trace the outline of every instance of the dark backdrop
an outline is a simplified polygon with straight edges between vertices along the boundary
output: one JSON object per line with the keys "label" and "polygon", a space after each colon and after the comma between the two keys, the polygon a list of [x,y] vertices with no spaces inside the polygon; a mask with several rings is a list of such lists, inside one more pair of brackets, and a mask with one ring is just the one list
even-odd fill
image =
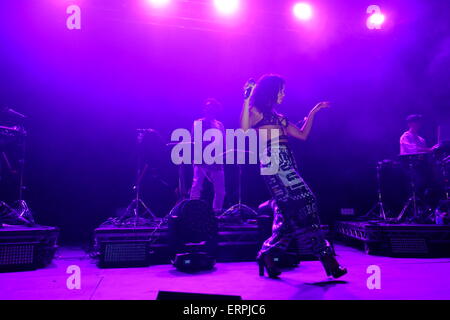
{"label": "dark backdrop", "polygon": [[[89,239],[94,227],[130,201],[135,161],[135,128],[155,128],[166,142],[174,128],[190,128],[192,121],[199,116],[202,100],[214,96],[224,104],[223,121],[228,128],[237,127],[242,100],[242,87],[246,80],[269,72],[282,74],[287,80],[286,99],[281,111],[294,121],[303,118],[316,102],[329,99],[334,106],[317,116],[309,141],[294,143],[302,173],[319,197],[324,221],[334,221],[342,207],[356,208],[358,215],[368,210],[375,200],[375,165],[378,160],[395,157],[398,153],[398,139],[405,128],[404,117],[411,113],[424,113],[426,121],[424,135],[431,145],[436,139],[435,126],[449,120],[450,14],[448,1],[405,0],[377,1],[388,18],[383,30],[368,30],[365,25],[366,9],[373,1],[311,1],[316,8],[315,19],[307,25],[296,22],[290,14],[291,1],[248,1],[236,20],[227,20],[216,16],[208,1],[178,1],[173,10],[157,13],[143,0],[121,1],[94,1],[18,0],[0,2],[0,105],[7,105],[29,116],[25,124],[28,130],[27,198],[40,223],[61,226],[63,240],[79,241]],[[256,205],[267,198],[266,190],[255,173],[255,167],[246,170],[245,199],[249,204]],[[66,7],[74,2],[82,8],[82,30],[66,29]],[[149,187],[160,192],[153,206],[160,212],[173,205],[174,196],[162,187]],[[228,204],[235,202],[235,169],[227,168]],[[171,189],[175,185],[173,169],[169,164],[162,170]],[[4,197],[8,193],[3,184],[2,190]]]}

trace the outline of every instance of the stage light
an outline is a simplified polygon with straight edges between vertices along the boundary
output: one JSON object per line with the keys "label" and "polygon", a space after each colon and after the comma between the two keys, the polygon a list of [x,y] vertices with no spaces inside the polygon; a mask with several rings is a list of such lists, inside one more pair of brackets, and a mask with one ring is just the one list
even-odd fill
{"label": "stage light", "polygon": [[238,10],[239,6],[239,0],[214,0],[214,4],[217,10],[221,13],[227,15],[235,13]]}
{"label": "stage light", "polygon": [[369,23],[374,26],[381,26],[383,23],[385,19],[385,16],[383,14],[379,13],[374,13],[376,14],[372,14],[368,19],[369,19]]}
{"label": "stage light", "polygon": [[312,15],[312,8],[309,4],[305,3],[298,3],[294,5],[293,10],[295,17],[301,20],[307,20],[311,19]]}
{"label": "stage light", "polygon": [[172,0],[148,0],[149,3],[155,7],[164,7],[168,5],[171,1]]}
{"label": "stage light", "polygon": [[380,7],[376,5],[372,5],[367,8],[367,13],[370,14],[370,15],[367,20],[366,24],[369,29],[381,29],[381,25],[383,24],[385,20],[385,16],[384,15],[381,11]]}

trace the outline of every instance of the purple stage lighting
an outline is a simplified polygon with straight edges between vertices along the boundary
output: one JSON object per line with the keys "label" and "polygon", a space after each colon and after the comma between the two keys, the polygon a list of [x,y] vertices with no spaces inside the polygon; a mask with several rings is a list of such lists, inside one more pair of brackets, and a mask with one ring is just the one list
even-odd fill
{"label": "purple stage lighting", "polygon": [[239,0],[214,0],[214,4],[217,10],[221,13],[227,15],[229,15],[234,13],[238,10],[239,6]]}
{"label": "purple stage lighting", "polygon": [[367,8],[367,13],[371,15],[368,18],[366,23],[368,28],[371,29],[381,29],[381,25],[383,24],[385,20],[385,16],[384,15],[381,11],[380,7],[376,5],[372,5]]}
{"label": "purple stage lighting", "polygon": [[296,18],[297,18],[300,20],[306,20],[304,21],[311,19],[312,15],[312,8],[309,4],[305,3],[296,3],[293,8],[293,12]]}
{"label": "purple stage lighting", "polygon": [[172,0],[148,0],[148,1],[152,6],[160,8],[163,7],[167,6],[171,1]]}
{"label": "purple stage lighting", "polygon": [[369,20],[368,23],[373,26],[376,27],[378,26],[379,27],[382,25],[385,19],[385,17],[383,14],[379,13],[374,13],[367,19]]}

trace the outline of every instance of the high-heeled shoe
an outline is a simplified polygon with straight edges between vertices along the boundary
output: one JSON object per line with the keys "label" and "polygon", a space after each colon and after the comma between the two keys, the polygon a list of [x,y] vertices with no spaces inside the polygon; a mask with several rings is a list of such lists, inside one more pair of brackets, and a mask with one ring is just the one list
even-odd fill
{"label": "high-heeled shoe", "polygon": [[282,273],[275,265],[275,263],[273,259],[274,258],[267,254],[264,255],[258,258],[259,271],[259,275],[262,276],[265,274],[264,269],[266,270],[269,277],[272,278],[278,278],[281,273]]}
{"label": "high-heeled shoe", "polygon": [[341,277],[346,274],[348,273],[347,269],[340,265],[336,259],[332,254],[328,254],[326,255],[321,257],[320,260],[322,263],[325,269],[327,276],[330,276],[336,279]]}

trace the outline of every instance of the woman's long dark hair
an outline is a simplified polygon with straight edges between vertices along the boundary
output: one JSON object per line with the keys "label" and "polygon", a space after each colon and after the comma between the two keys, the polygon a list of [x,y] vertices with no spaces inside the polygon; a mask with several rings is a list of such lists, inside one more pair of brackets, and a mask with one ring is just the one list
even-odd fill
{"label": "woman's long dark hair", "polygon": [[275,106],[277,105],[278,95],[280,91],[285,85],[285,80],[281,76],[274,74],[266,74],[261,77],[258,81],[252,95],[251,101],[251,105],[257,108],[260,112],[264,113],[268,113],[272,111]]}

